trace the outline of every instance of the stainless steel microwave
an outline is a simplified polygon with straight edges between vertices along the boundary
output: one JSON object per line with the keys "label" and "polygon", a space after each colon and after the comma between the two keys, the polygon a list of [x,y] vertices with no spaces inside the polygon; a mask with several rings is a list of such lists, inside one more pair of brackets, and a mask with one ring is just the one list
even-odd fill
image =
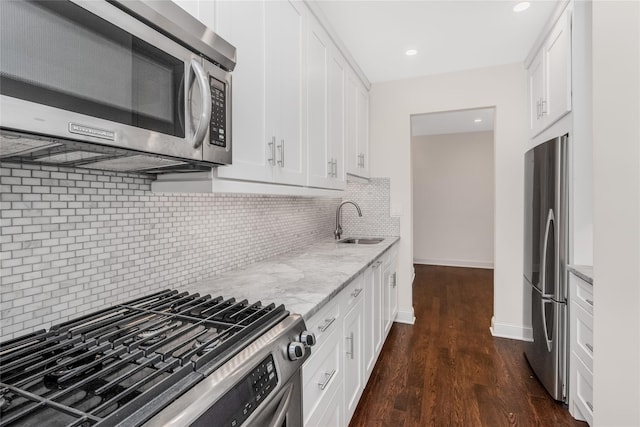
{"label": "stainless steel microwave", "polygon": [[0,156],[2,160],[102,169],[155,172],[205,169],[218,164],[230,164],[232,145],[231,118],[231,72],[235,66],[236,52],[235,48],[171,1],[66,1],[26,1],[4,0],[0,2]]}

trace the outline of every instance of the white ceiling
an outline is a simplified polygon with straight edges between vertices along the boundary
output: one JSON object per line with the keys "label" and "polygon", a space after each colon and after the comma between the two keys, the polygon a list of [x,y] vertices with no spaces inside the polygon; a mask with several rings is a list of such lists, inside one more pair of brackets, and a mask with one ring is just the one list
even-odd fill
{"label": "white ceiling", "polygon": [[[436,135],[458,133],[463,133],[485,131],[490,131],[494,129],[494,108],[485,108],[481,109],[474,109],[443,112],[415,115],[411,116],[411,136]],[[482,122],[474,122],[479,118]]]}
{"label": "white ceiling", "polygon": [[[412,1],[390,0],[371,1],[337,0],[320,0],[316,2],[335,31],[365,74],[372,83],[478,68],[524,61],[540,32],[556,6],[557,1],[545,0],[529,0],[532,6],[527,10],[519,13],[513,12],[513,6],[520,1],[458,0],[420,0]],[[405,55],[405,51],[410,48],[417,49],[419,54],[411,57]]]}

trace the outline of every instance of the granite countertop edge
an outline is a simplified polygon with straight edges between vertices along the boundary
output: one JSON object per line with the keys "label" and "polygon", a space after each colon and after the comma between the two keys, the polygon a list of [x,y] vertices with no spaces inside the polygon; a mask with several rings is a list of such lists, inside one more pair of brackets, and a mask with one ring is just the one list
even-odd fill
{"label": "granite countertop edge", "polygon": [[586,282],[593,286],[593,266],[579,265],[568,265],[568,270]]}
{"label": "granite countertop edge", "polygon": [[289,312],[299,314],[307,321],[345,288],[351,282],[377,259],[388,251],[400,238],[396,236],[384,236],[384,240],[378,244],[366,245],[341,244],[332,239],[324,239],[301,248],[217,276],[180,287],[181,291],[227,297],[234,297],[238,300],[247,299],[250,303],[261,301],[264,305],[272,303],[283,304]]}

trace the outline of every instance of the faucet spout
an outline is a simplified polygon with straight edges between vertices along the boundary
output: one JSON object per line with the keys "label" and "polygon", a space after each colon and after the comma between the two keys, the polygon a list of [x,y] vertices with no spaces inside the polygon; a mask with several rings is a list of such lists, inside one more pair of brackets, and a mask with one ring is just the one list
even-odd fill
{"label": "faucet spout", "polygon": [[336,240],[340,239],[343,231],[341,224],[341,211],[342,207],[346,204],[352,204],[356,209],[358,213],[359,217],[362,217],[362,213],[360,208],[355,202],[351,201],[343,201],[338,207],[336,211],[336,227],[334,231],[334,236]]}

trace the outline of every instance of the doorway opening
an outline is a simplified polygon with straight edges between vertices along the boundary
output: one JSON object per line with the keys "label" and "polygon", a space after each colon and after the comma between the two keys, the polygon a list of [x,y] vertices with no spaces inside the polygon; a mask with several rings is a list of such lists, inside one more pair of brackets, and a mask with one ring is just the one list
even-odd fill
{"label": "doorway opening", "polygon": [[411,139],[413,230],[413,264],[437,265],[493,269],[494,260],[494,218],[495,196],[494,173],[494,129],[495,107],[460,110],[411,115]]}

